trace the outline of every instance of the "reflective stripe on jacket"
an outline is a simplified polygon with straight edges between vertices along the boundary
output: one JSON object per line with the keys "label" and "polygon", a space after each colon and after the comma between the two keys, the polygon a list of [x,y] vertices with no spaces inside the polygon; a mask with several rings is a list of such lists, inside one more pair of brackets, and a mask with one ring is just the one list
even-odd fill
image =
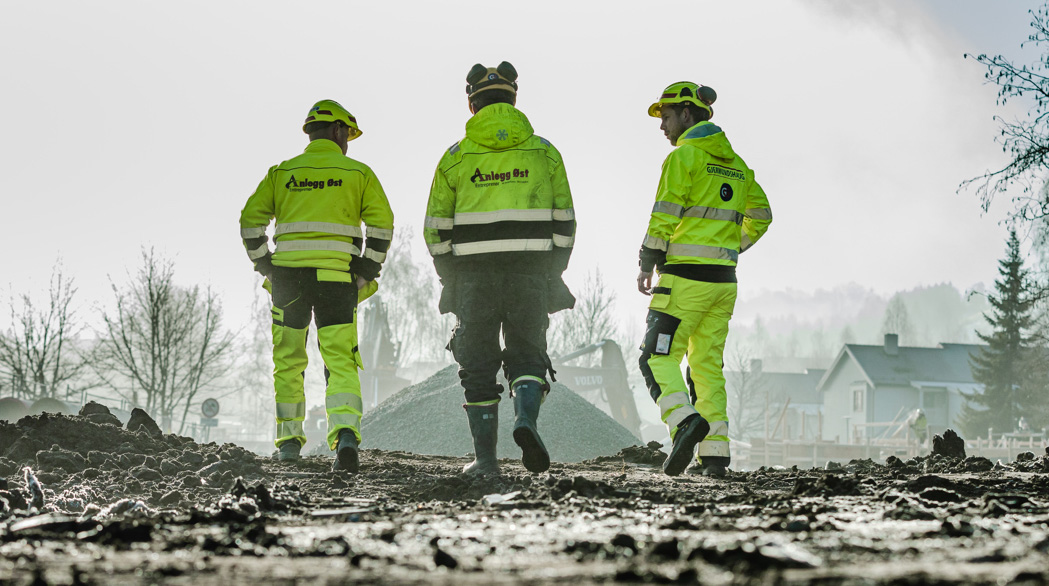
{"label": "reflective stripe on jacket", "polygon": [[522,271],[522,262],[544,272],[559,273],[566,267],[574,244],[575,216],[569,185],[560,154],[550,142],[536,135],[524,114],[509,104],[493,104],[482,109],[467,122],[467,137],[452,146],[441,159],[432,183],[424,226],[424,238],[439,272],[446,272],[468,263],[488,263],[496,270]]}
{"label": "reflective stripe on jacket", "polygon": [[[385,257],[393,236],[393,214],[386,196],[377,178],[369,167],[344,155],[338,145],[328,139],[312,140],[303,154],[272,167],[243,208],[240,220],[241,236],[252,261],[270,254],[265,231],[272,218],[276,218],[274,237],[276,247],[271,260],[275,266],[308,267],[348,271],[352,262],[364,278],[373,279]],[[362,220],[367,227],[366,232],[361,229]]]}
{"label": "reflective stripe on jacket", "polygon": [[721,128],[708,121],[699,123],[686,131],[677,141],[677,146],[664,161],[655,203],[642,249],[642,269],[650,270],[653,263],[660,265],[686,264],[735,266],[740,252],[749,248],[767,231],[772,219],[767,197],[755,179],[754,173],[733,150]]}

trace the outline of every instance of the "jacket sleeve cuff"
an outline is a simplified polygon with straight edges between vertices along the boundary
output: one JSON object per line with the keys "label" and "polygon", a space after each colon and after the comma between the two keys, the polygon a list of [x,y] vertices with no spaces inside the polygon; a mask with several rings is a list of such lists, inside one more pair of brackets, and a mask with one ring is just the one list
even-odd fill
{"label": "jacket sleeve cuff", "polygon": [[272,257],[272,253],[267,253],[266,255],[259,258],[254,261],[254,270],[259,273],[267,277],[272,274],[273,270]]}
{"label": "jacket sleeve cuff", "polygon": [[656,267],[661,268],[666,264],[666,252],[661,250],[650,248],[643,245],[639,252],[639,264],[642,272],[649,273]]}

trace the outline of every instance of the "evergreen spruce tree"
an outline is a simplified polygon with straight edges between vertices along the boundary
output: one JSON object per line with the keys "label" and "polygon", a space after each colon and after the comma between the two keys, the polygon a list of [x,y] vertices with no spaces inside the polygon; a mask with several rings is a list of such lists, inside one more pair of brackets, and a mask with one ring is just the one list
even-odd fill
{"label": "evergreen spruce tree", "polygon": [[999,279],[995,281],[995,292],[987,296],[993,310],[984,317],[993,330],[988,334],[976,333],[986,345],[971,360],[973,379],[984,386],[983,393],[964,393],[966,401],[960,419],[964,433],[971,437],[983,435],[992,427],[997,433],[1014,431],[1020,415],[1028,415],[1035,398],[1024,388],[1028,382],[1024,366],[1028,356],[1032,341],[1028,331],[1032,324],[1034,303],[1028,271],[1024,269],[1017,233],[1013,229],[1009,235],[1006,258],[999,262]]}

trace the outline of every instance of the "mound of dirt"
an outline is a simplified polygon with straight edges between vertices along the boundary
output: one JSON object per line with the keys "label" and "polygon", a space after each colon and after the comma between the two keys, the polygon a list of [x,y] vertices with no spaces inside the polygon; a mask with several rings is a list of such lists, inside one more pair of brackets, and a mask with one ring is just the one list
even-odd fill
{"label": "mound of dirt", "polygon": [[21,487],[0,487],[0,511],[37,509],[43,512],[82,514],[91,502],[133,498],[155,506],[173,506],[206,498],[218,487],[226,486],[237,476],[256,477],[264,472],[255,455],[235,445],[198,444],[189,438],[160,433],[160,428],[143,410],[135,415],[137,432],[112,424],[115,419],[104,406],[92,404],[81,415],[69,416],[46,413],[24,417],[16,423],[0,422],[0,475],[22,477]]}
{"label": "mound of dirt", "polygon": [[938,435],[934,435],[932,442],[933,447],[932,454],[939,455],[946,457],[955,458],[964,460],[966,457],[964,440],[952,429],[947,429],[942,436]]}
{"label": "mound of dirt", "polygon": [[[363,447],[434,455],[463,456],[474,452],[466,414],[463,408],[464,397],[455,365],[440,371],[425,381],[407,388],[387,399],[372,413],[366,414],[362,422]],[[555,382],[540,412],[538,423],[540,433],[553,461],[575,462],[617,454],[622,448],[641,444],[629,431],[599,409],[563,385]],[[508,394],[504,392],[500,407],[498,458],[520,458],[521,451],[512,438],[513,406]]]}

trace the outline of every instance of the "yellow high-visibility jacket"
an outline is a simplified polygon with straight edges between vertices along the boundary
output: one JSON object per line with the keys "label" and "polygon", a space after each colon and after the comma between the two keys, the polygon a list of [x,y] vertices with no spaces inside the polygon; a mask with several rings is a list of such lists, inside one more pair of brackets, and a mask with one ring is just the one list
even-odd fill
{"label": "yellow high-visibility jacket", "polygon": [[735,152],[720,127],[706,121],[691,127],[677,140],[677,146],[664,161],[655,204],[641,251],[641,268],[648,273],[656,265],[662,273],[676,274],[697,280],[719,282],[735,282],[735,268],[740,252],[748,249],[764,235],[772,221],[772,215],[766,195],[755,179],[754,173]]}
{"label": "yellow high-visibility jacket", "polygon": [[511,105],[499,103],[484,107],[467,122],[465,138],[448,149],[440,161],[433,178],[424,225],[424,237],[441,279],[461,271],[536,273],[559,276],[567,266],[574,242],[575,216],[569,185],[560,153],[550,142],[536,135],[525,115]]}
{"label": "yellow high-visibility jacket", "polygon": [[[240,219],[241,235],[250,258],[257,266],[271,262],[275,266],[317,268],[351,272],[370,281],[377,277],[393,236],[393,212],[378,179],[369,167],[344,155],[339,146],[330,140],[321,139],[310,142],[304,153],[271,168],[243,208]],[[271,253],[267,244],[266,228],[273,218],[277,220],[274,232],[275,250]],[[365,233],[361,228],[362,220],[368,229]]]}

